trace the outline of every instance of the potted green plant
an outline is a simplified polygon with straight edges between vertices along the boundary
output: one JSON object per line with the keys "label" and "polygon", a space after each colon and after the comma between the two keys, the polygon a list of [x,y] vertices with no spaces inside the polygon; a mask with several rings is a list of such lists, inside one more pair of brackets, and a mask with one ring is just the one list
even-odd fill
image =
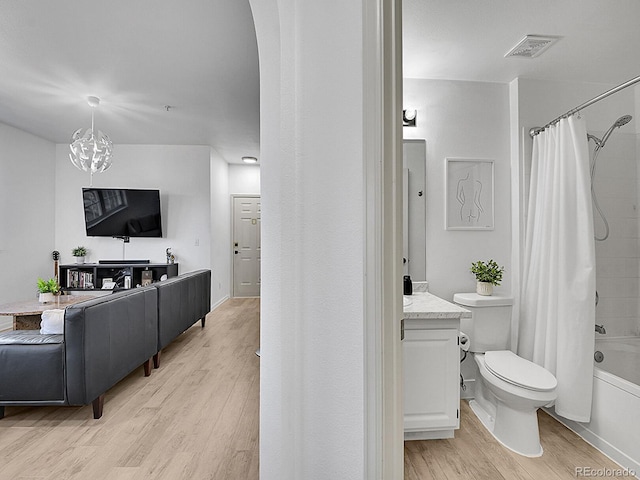
{"label": "potted green plant", "polygon": [[79,247],[75,247],[72,251],[72,255],[77,258],[76,259],[76,263],[80,264],[84,263],[85,257],[87,253],[87,249],[83,246],[77,246]]}
{"label": "potted green plant", "polygon": [[60,288],[58,283],[56,279],[52,278],[45,280],[41,278],[38,278],[37,283],[39,294],[39,303],[46,303],[50,302],[54,300],[54,295],[58,293]]}
{"label": "potted green plant", "polygon": [[472,263],[470,271],[476,276],[477,284],[476,290],[478,294],[487,296],[493,294],[493,286],[497,286],[501,283],[504,270],[504,266],[500,266],[492,259],[487,262],[479,261]]}

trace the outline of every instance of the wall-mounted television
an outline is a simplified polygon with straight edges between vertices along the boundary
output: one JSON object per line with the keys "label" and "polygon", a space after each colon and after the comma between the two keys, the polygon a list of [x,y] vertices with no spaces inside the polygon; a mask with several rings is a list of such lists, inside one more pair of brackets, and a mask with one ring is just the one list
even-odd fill
{"label": "wall-mounted television", "polygon": [[87,236],[110,237],[162,237],[162,228],[159,190],[98,188],[86,187],[83,191],[84,215]]}

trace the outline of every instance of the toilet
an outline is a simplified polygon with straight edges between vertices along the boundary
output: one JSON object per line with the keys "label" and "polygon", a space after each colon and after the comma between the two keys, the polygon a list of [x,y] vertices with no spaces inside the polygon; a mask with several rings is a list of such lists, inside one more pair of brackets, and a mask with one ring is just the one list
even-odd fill
{"label": "toilet", "polygon": [[475,398],[469,402],[473,411],[483,424],[502,445],[521,455],[529,457],[537,457],[542,455],[543,451],[539,438],[537,408],[551,404],[556,398],[557,380],[551,373],[542,367],[516,355],[509,350],[511,317],[513,298],[499,295],[483,296],[476,293],[456,293],[452,299],[455,303],[472,312],[471,318],[462,318],[460,328],[468,337],[470,346],[469,351],[477,364],[480,375],[475,384]]}

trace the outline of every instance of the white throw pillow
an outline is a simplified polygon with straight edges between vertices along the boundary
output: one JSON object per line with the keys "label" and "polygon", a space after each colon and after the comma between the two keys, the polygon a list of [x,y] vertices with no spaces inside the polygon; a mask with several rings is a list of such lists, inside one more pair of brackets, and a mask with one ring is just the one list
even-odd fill
{"label": "white throw pillow", "polygon": [[64,334],[64,310],[60,309],[51,309],[43,311],[41,318],[41,325],[40,334]]}

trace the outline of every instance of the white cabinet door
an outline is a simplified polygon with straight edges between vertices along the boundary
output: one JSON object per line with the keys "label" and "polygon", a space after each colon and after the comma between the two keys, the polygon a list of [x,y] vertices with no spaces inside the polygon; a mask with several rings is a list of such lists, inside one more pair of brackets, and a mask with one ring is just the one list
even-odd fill
{"label": "white cabinet door", "polygon": [[406,330],[403,343],[404,395],[404,424],[405,432],[413,432],[451,430],[459,427],[459,353],[457,329],[422,329],[420,330]]}

